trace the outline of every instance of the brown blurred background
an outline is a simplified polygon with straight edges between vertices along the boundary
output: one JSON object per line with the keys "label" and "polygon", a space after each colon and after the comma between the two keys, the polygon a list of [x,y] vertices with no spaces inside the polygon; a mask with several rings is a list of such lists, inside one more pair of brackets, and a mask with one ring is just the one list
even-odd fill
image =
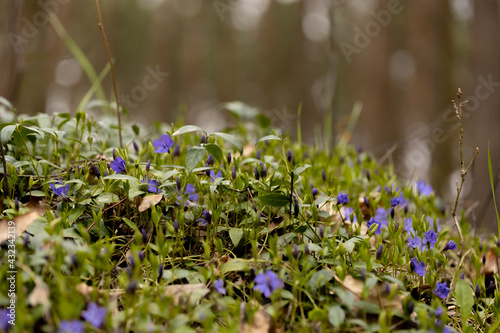
{"label": "brown blurred background", "polygon": [[[458,131],[450,100],[455,98],[458,86],[469,101],[464,112],[464,153],[467,164],[477,145],[480,152],[464,193],[466,207],[477,207],[468,217],[477,225],[489,229],[495,229],[487,172],[487,146],[490,141],[495,172],[500,161],[498,133],[500,96],[500,0],[490,0],[229,0],[101,0],[103,17],[116,67],[120,100],[129,110],[132,120],[150,123],[155,120],[172,122],[183,112],[187,122],[212,130],[224,127],[227,121],[223,113],[215,112],[223,102],[238,100],[259,108],[271,118],[274,125],[295,134],[297,108],[302,103],[301,121],[304,140],[314,144],[319,133],[328,127],[337,138],[345,128],[356,102],[361,102],[363,107],[351,139],[353,143],[373,152],[380,159],[393,164],[398,175],[409,180],[426,179],[448,203],[455,198],[455,182],[459,177]],[[58,0],[23,1],[19,0],[3,0],[0,4],[0,95],[10,100],[23,113],[52,112],[74,112],[91,83],[64,42],[60,39],[47,19],[46,11],[51,10],[88,58],[98,74],[106,66],[107,58],[99,30],[93,1]],[[113,99],[109,74],[103,84],[107,98]]]}

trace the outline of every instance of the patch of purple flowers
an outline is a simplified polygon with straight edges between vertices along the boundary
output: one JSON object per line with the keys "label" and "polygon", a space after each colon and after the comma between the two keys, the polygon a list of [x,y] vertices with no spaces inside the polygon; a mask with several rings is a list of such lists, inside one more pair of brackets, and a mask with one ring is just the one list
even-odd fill
{"label": "patch of purple flowers", "polygon": [[[184,206],[186,206],[190,200],[192,202],[197,202],[199,197],[199,196],[195,191],[194,185],[193,185],[189,183],[186,185],[186,189],[184,193],[182,194],[184,195],[189,194],[188,199],[184,204]],[[177,200],[176,202],[179,206],[183,200],[183,196],[182,195],[178,195],[180,196],[177,196]]]}
{"label": "patch of purple flowers", "polygon": [[156,180],[152,179],[147,176],[145,176],[144,180],[140,181],[143,183],[148,185],[148,192],[153,193],[161,193],[162,191],[158,188],[159,186],[159,182]]}
{"label": "patch of purple flowers", "polygon": [[433,249],[437,241],[438,233],[434,232],[433,230],[429,230],[429,231],[424,233],[424,235],[423,242],[424,246],[429,246],[429,249]]}
{"label": "patch of purple flowers", "polygon": [[437,288],[433,290],[434,294],[443,299],[447,297],[450,291],[450,290],[448,287],[446,282],[440,283],[441,282],[437,282],[436,287]]}
{"label": "patch of purple flowers", "polygon": [[431,195],[433,191],[432,187],[423,180],[419,180],[416,185],[417,191],[420,195],[426,196],[430,196]]}
{"label": "patch of purple flowers", "polygon": [[71,321],[62,320],[60,324],[59,328],[57,332],[60,333],[84,333],[85,331],[84,323],[80,321],[76,320],[69,320]]}
{"label": "patch of purple flowers", "polygon": [[410,262],[410,266],[411,270],[420,276],[424,277],[426,272],[425,268],[425,264],[417,259],[418,258],[412,258]]}

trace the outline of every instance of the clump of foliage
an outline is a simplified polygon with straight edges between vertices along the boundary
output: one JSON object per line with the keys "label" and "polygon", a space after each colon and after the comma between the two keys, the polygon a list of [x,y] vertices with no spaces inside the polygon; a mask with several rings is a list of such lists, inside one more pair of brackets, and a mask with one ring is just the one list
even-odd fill
{"label": "clump of foliage", "polygon": [[[7,172],[2,181],[2,223],[15,222],[18,236],[14,241],[3,235],[0,280],[5,281],[16,270],[16,327],[9,326],[7,291],[0,294],[0,330],[55,332],[194,332],[347,331],[388,332],[410,330],[442,332],[497,331],[500,305],[496,291],[497,277],[487,266],[498,251],[470,236],[464,215],[460,221],[466,239],[464,248],[457,249],[458,238],[445,226],[445,209],[428,184],[422,181],[416,184],[397,179],[390,166],[379,166],[373,156],[343,143],[328,150],[293,142],[289,137],[276,135],[265,116],[241,103],[228,103],[225,108],[237,118],[245,118],[237,127],[224,132],[208,133],[196,126],[157,124],[152,131],[135,124],[122,124],[124,147],[120,147],[114,120],[102,114],[97,121],[90,113],[19,116],[8,110],[1,115],[10,119],[0,125]],[[8,256],[7,247],[15,244],[15,258]]]}

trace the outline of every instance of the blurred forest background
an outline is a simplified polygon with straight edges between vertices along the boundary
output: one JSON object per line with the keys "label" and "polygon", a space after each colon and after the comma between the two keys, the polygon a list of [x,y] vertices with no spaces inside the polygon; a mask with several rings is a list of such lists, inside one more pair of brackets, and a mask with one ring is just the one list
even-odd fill
{"label": "blurred forest background", "polygon": [[[120,102],[127,107],[133,120],[149,124],[156,120],[171,122],[183,113],[187,123],[196,124],[210,131],[226,126],[228,119],[219,111],[221,103],[238,100],[259,108],[272,119],[273,125],[295,134],[298,105],[302,103],[301,121],[304,141],[312,143],[325,128],[331,129],[335,138],[340,137],[346,128],[356,101],[364,106],[351,136],[352,143],[375,153],[378,159],[395,165],[396,173],[406,179],[426,179],[449,204],[454,200],[459,171],[458,129],[450,101],[456,97],[458,86],[469,101],[464,110],[464,153],[467,164],[477,146],[480,152],[466,185],[464,197],[470,220],[480,228],[495,229],[487,167],[487,146],[490,141],[494,171],[500,161],[500,1],[495,0],[185,0],[101,0],[103,19],[116,66]],[[48,0],[33,1],[3,0],[0,5],[0,94],[12,102],[21,113],[54,112],[74,112],[91,83],[66,45],[58,36],[45,13],[51,10],[99,73],[108,61],[99,30],[94,1]],[[113,99],[110,75],[103,81],[108,98]]]}

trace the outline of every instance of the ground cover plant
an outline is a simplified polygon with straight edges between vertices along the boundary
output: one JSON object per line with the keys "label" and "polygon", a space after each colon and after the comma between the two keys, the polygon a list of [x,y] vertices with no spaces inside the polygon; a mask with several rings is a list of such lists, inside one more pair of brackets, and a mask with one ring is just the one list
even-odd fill
{"label": "ground cover plant", "polygon": [[[2,183],[1,260],[0,331],[74,332],[282,332],[286,331],[309,332],[334,331],[353,332],[494,332],[498,330],[497,263],[498,248],[493,238],[485,242],[473,237],[463,212],[456,217],[464,236],[464,242],[447,222],[449,210],[424,181],[412,183],[396,178],[390,166],[379,165],[371,154],[341,142],[331,149],[303,144],[277,132],[269,126],[269,119],[255,109],[238,102],[227,103],[224,108],[237,120],[233,129],[209,134],[200,127],[181,124],[157,124],[151,129],[124,121],[119,137],[115,118],[106,116],[105,103],[94,103],[95,110],[70,114],[21,116],[3,99],[5,121],[0,127],[5,166]],[[11,309],[10,289],[15,295],[15,317]]]}

